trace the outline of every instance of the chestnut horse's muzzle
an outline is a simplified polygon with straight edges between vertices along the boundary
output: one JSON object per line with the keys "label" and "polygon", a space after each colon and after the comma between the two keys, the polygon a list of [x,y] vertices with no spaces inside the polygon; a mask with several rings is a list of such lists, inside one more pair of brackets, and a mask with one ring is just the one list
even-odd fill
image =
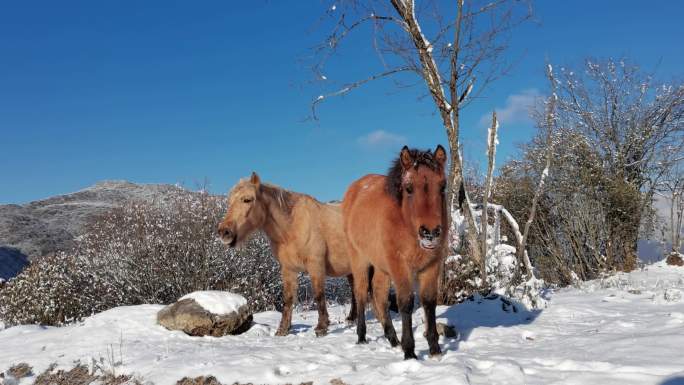
{"label": "chestnut horse's muzzle", "polygon": [[421,225],[418,232],[420,246],[425,249],[431,250],[436,248],[439,244],[440,238],[442,231],[442,227],[440,224],[431,230],[426,227]]}

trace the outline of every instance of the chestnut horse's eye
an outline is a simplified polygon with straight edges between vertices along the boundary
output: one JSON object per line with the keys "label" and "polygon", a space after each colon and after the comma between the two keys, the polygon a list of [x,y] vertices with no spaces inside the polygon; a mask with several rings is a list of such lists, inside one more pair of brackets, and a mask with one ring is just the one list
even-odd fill
{"label": "chestnut horse's eye", "polygon": [[407,185],[405,189],[408,194],[412,194],[413,192],[413,186],[411,185]]}
{"label": "chestnut horse's eye", "polygon": [[243,198],[243,203],[251,203],[253,200],[253,198]]}
{"label": "chestnut horse's eye", "polygon": [[442,186],[440,188],[440,192],[441,194],[445,194],[446,190],[446,184],[442,184]]}

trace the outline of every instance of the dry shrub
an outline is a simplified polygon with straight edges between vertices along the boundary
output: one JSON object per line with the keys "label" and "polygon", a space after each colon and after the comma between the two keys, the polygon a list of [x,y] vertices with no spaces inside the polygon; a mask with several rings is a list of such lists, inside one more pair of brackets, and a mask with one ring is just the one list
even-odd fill
{"label": "dry shrub", "polygon": [[268,241],[261,235],[256,236],[240,249],[229,249],[218,240],[215,234],[217,224],[225,211],[224,199],[205,193],[180,192],[148,202],[133,202],[117,208],[95,221],[78,241],[73,251],[38,260],[18,276],[8,282],[0,293],[0,317],[9,325],[29,323],[60,325],[117,306],[150,303],[167,304],[190,292],[201,290],[228,290],[242,294],[247,298],[254,311],[274,309],[281,301],[281,283],[278,264],[271,254]]}

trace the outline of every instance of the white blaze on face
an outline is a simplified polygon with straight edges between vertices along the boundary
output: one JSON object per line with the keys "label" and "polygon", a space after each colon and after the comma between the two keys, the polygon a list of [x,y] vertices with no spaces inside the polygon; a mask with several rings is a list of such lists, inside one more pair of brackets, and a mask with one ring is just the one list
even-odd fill
{"label": "white blaze on face", "polygon": [[412,172],[410,170],[403,175],[402,181],[404,184],[408,183],[411,179],[412,176]]}

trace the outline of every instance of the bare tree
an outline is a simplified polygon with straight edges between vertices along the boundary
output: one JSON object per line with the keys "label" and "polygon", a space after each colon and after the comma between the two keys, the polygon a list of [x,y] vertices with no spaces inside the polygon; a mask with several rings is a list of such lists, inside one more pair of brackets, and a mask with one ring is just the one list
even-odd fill
{"label": "bare tree", "polygon": [[[318,105],[330,97],[344,95],[369,82],[403,73],[413,73],[424,82],[438,112],[447,135],[450,151],[449,186],[447,200],[453,208],[457,207],[459,190],[463,181],[463,170],[459,144],[460,111],[485,90],[490,83],[508,72],[510,66],[502,56],[508,45],[510,33],[514,27],[531,18],[531,7],[529,1],[502,0],[486,1],[473,1],[457,0],[453,2],[425,1],[418,5],[412,0],[351,0],[336,2],[328,8],[327,14],[333,22],[332,31],[316,50],[317,61],[313,68],[318,79],[329,81],[325,71],[325,64],[350,34],[368,23],[373,29],[371,39],[382,68],[379,72],[363,79],[349,82],[317,97],[312,103],[312,114],[315,119]],[[470,227],[468,238],[473,250],[477,250],[477,231],[473,221],[469,219]],[[472,217],[468,204],[466,212]],[[429,39],[425,31],[430,31]]]}
{"label": "bare tree", "polygon": [[682,245],[681,236],[684,217],[684,176],[681,169],[678,165],[670,170],[662,180],[658,189],[657,194],[664,198],[669,203],[669,221],[668,225],[669,233],[669,241],[671,245],[671,252],[680,252]]}
{"label": "bare tree", "polygon": [[608,266],[622,270],[630,270],[636,267],[637,256],[636,252],[642,216],[646,208],[650,207],[655,189],[662,177],[682,155],[684,140],[684,84],[656,85],[651,75],[643,72],[636,66],[628,64],[625,60],[607,60],[603,61],[587,60],[584,69],[576,72],[568,69],[561,69],[558,85],[557,116],[559,124],[581,135],[596,152],[600,166],[597,181],[605,213],[609,236],[606,252]]}
{"label": "bare tree", "polygon": [[546,74],[550,84],[552,92],[546,102],[546,110],[544,116],[544,120],[543,127],[546,131],[545,166],[540,176],[538,185],[533,196],[527,221],[526,221],[518,249],[518,257],[519,261],[524,261],[523,265],[526,267],[526,273],[528,277],[532,274],[530,267],[531,266],[527,252],[527,243],[531,226],[534,220],[539,200],[543,192],[546,179],[549,173],[553,154],[554,141],[553,140],[553,134],[555,130],[555,114],[557,98],[556,89],[556,80],[554,76],[552,66],[548,63]]}

